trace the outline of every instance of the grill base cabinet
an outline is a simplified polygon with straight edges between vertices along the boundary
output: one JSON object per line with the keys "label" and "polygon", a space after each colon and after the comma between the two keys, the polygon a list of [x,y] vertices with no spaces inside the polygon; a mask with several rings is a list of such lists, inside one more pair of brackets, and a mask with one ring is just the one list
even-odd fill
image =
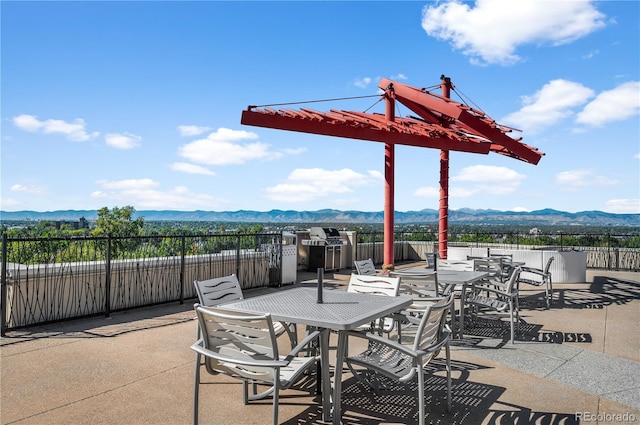
{"label": "grill base cabinet", "polygon": [[309,246],[309,254],[308,258],[309,264],[308,271],[312,272],[316,272],[318,268],[323,268],[327,271],[336,271],[340,269],[342,245],[326,245],[324,246]]}

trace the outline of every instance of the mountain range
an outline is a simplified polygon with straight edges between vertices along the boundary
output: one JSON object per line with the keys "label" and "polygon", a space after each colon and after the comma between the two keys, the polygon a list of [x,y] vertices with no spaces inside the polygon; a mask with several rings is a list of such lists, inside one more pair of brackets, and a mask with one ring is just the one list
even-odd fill
{"label": "mountain range", "polygon": [[[209,211],[140,210],[135,212],[135,217],[143,217],[145,221],[202,221],[264,223],[361,223],[374,224],[383,222],[384,212],[345,211],[328,209],[313,211],[273,210],[263,212],[246,210],[217,212]],[[449,224],[510,224],[606,226],[640,226],[640,214],[616,214],[599,211],[587,211],[572,213],[549,209],[527,212],[501,211],[486,209],[479,210],[463,208],[458,210],[449,210]],[[75,221],[83,217],[91,222],[97,218],[97,210],[60,210],[47,212],[27,211],[0,212],[0,221],[40,220]],[[431,223],[438,223],[439,216],[437,210],[426,209],[418,211],[395,212],[394,220],[396,224]]]}

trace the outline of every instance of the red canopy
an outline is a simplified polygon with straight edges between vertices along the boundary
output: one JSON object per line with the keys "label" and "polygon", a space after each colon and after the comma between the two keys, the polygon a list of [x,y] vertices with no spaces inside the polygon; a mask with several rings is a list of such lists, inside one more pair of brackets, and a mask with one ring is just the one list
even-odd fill
{"label": "red canopy", "polygon": [[[378,85],[387,101],[386,114],[336,110],[321,113],[304,107],[298,110],[284,109],[276,110],[266,107],[249,106],[242,114],[241,123],[254,126],[386,143],[385,156],[386,199],[385,208],[385,263],[393,264],[393,184],[394,152],[393,145],[397,144],[437,149],[441,149],[441,228],[443,224],[443,214],[447,215],[448,202],[442,198],[448,198],[448,150],[484,154],[493,152],[536,165],[544,154],[535,148],[520,142],[522,138],[512,138],[508,136],[514,129],[497,123],[483,112],[452,100],[447,96],[452,85],[449,78],[442,76],[442,95],[383,78]],[[399,102],[414,112],[417,116],[395,117],[395,101]],[[441,246],[441,256],[446,258],[446,238],[444,253]],[[446,236],[446,220],[444,220],[445,229],[439,231]]]}

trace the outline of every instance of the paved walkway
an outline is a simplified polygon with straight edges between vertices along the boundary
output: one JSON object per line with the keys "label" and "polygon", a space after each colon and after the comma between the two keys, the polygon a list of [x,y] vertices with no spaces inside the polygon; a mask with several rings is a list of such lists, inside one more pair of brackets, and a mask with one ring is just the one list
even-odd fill
{"label": "paved walkway", "polygon": [[[438,370],[429,380],[427,395],[428,424],[599,424],[640,423],[640,274],[588,271],[587,283],[555,285],[556,301],[551,310],[544,310],[539,303],[540,288],[523,288],[522,332],[515,344],[508,343],[508,325],[491,320],[480,321],[453,344],[454,386],[453,412],[446,412],[443,372]],[[111,317],[80,320],[10,332],[0,342],[1,389],[0,424],[190,424],[192,411],[193,353],[189,348],[195,339],[196,329],[191,303],[183,305],[174,304],[115,314]],[[343,424],[403,424],[416,422],[415,385],[393,386],[378,396],[373,395],[346,373],[343,394]],[[271,417],[271,403],[269,399],[243,406],[239,382],[229,378],[206,375],[203,379],[200,416],[202,424],[268,424]],[[322,424],[313,382],[303,382],[301,388],[281,393],[280,419],[284,425]],[[329,285],[339,289],[349,277],[348,272],[327,277]],[[275,289],[246,292],[248,296]],[[350,350],[358,350],[357,344],[350,344]]]}

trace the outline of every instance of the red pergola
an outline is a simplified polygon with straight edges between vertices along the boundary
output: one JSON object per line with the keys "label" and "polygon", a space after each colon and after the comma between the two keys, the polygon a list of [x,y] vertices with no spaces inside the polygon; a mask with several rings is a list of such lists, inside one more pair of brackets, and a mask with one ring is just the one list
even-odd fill
{"label": "red pergola", "polygon": [[[450,91],[453,87],[449,77],[441,76],[441,95],[384,78],[380,80],[379,88],[385,91],[382,95],[386,101],[386,114],[336,110],[321,113],[304,107],[298,110],[284,109],[276,110],[266,107],[249,106],[242,114],[241,123],[254,126],[331,136],[380,142],[385,143],[385,197],[384,220],[384,264],[394,265],[394,150],[395,144],[440,149],[439,256],[447,259],[448,219],[448,193],[449,151],[456,151],[483,154],[493,152],[536,165],[544,154],[535,148],[520,142],[521,138],[512,138],[506,135],[515,129],[497,123],[481,111],[450,99]],[[402,118],[395,116],[395,104],[397,100],[417,115]]]}

